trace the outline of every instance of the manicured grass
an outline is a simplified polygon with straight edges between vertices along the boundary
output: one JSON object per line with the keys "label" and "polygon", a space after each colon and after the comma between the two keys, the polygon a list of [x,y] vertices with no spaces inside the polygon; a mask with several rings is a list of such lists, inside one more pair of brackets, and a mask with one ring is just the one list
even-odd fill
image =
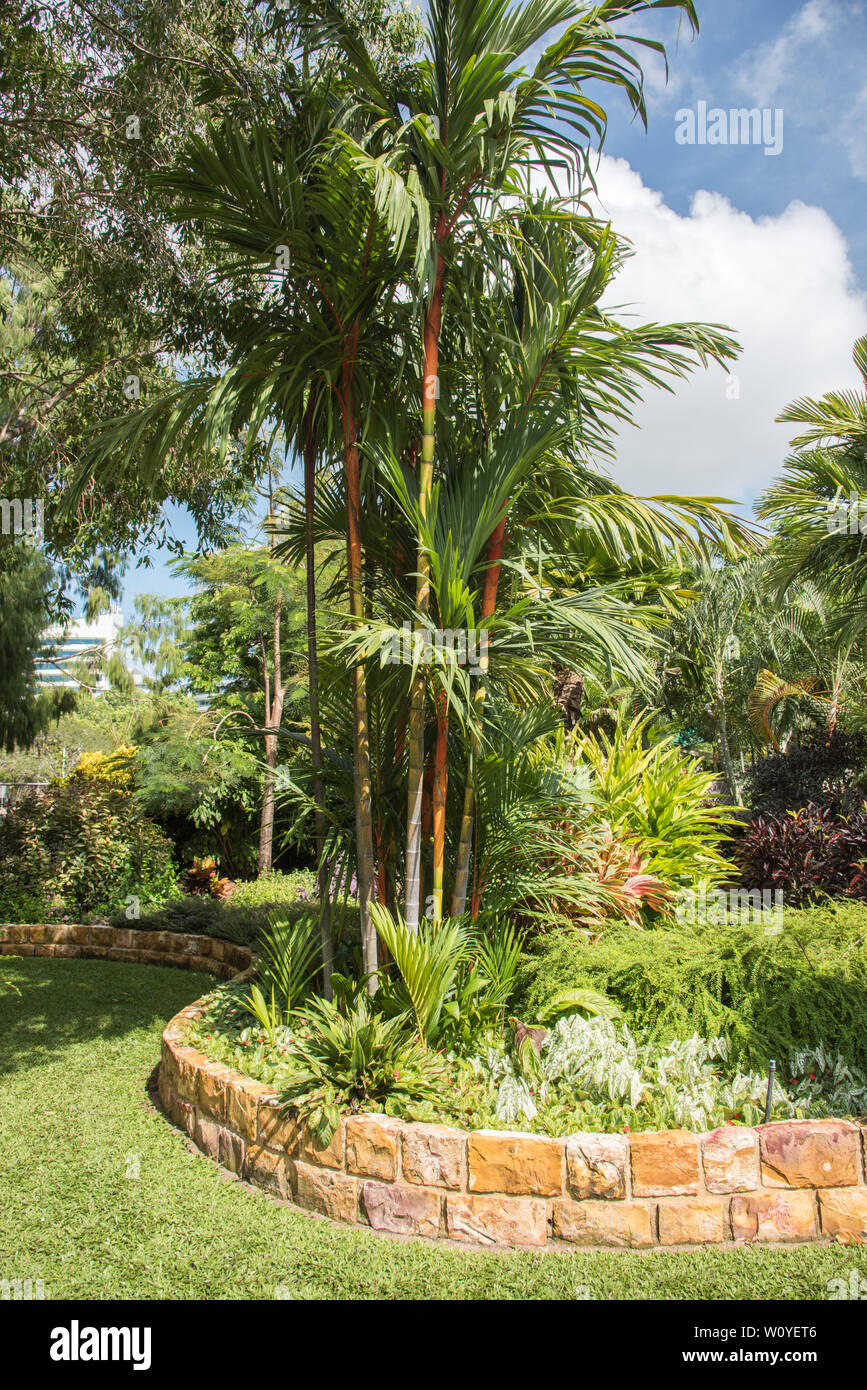
{"label": "manicured grass", "polygon": [[687,1253],[482,1253],[377,1237],[373,1233],[338,1228],[279,1204],[228,1177],[188,1145],[153,1106],[146,1087],[158,1057],[160,1029],[168,1017],[207,989],[208,978],[156,967],[34,958],[4,962],[4,972],[23,990],[20,997],[0,988],[0,1279],[42,1279],[48,1298],[305,1298],[674,1299],[825,1299],[828,1280],[855,1269],[867,1277],[865,1250],[835,1247],[763,1248]]}

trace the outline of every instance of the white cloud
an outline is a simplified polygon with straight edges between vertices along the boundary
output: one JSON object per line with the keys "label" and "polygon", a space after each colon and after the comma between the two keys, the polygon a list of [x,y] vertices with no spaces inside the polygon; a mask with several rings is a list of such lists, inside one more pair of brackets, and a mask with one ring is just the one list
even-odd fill
{"label": "white cloud", "polygon": [[807,0],[806,4],[785,26],[777,38],[748,52],[741,61],[741,75],[744,86],[751,90],[754,100],[761,104],[767,104],[774,100],[788,81],[797,76],[797,71],[811,46],[828,35],[836,26],[830,0]]}
{"label": "white cloud", "polygon": [[733,369],[739,380],[739,399],[727,399],[727,374],[717,366],[698,371],[674,393],[650,391],[635,417],[640,429],[626,429],[621,436],[615,477],[633,491],[644,493],[672,492],[723,495],[746,502],[778,472],[793,429],[774,423],[775,417],[795,397],[859,383],[850,356],[855,338],[867,332],[867,297],[855,285],[844,236],[824,210],[795,201],[779,216],[754,219],[717,193],[697,191],[688,216],[678,215],[625,161],[603,157],[598,177],[602,211],[635,248],[609,294],[610,307],[622,306],[642,322],[703,321],[729,325],[744,349]]}
{"label": "white cloud", "polygon": [[783,106],[786,120],[817,130],[826,140],[838,142],[848,153],[852,174],[867,180],[867,133],[863,79],[865,20],[867,16],[864,0],[807,0],[774,39],[744,52],[731,76],[753,106]]}

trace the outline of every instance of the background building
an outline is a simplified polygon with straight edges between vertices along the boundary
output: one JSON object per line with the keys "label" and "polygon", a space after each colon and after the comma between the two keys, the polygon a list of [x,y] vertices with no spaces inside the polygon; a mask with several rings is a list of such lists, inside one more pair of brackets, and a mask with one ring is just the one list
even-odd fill
{"label": "background building", "polygon": [[[92,621],[77,618],[64,626],[53,626],[44,632],[45,647],[36,664],[37,682],[42,687],[65,687],[74,688],[82,684],[71,672],[78,661],[97,662],[119,648],[123,618],[120,608],[115,608]],[[86,683],[95,690],[106,691],[110,684],[104,673],[94,669],[93,679],[85,678]]]}

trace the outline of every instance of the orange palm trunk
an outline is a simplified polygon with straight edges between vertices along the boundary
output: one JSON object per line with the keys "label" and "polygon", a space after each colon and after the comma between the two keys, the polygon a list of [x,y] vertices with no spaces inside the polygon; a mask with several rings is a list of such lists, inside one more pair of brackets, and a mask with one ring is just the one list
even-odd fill
{"label": "orange palm trunk", "polygon": [[[410,696],[406,866],[405,879],[405,913],[407,925],[412,929],[418,926],[421,914],[421,867],[426,677],[420,669],[413,679]],[[434,288],[425,318],[423,333],[424,361],[423,388],[423,429],[419,481],[419,503],[421,515],[426,515],[433,487],[439,338],[441,328],[444,281],[444,259],[439,252]],[[416,605],[419,615],[427,614],[430,588],[430,562],[421,532],[418,538]],[[445,221],[441,216],[437,228],[437,239],[442,240],[445,235]]]}
{"label": "orange palm trunk", "polygon": [[448,782],[448,738],[449,724],[448,701],[445,691],[441,687],[437,693],[437,734],[434,763],[433,808],[433,921],[441,921],[443,913],[443,888],[446,809]]}
{"label": "orange palm trunk", "polygon": [[[370,906],[374,896],[374,872],[371,771],[366,676],[363,658],[355,658],[353,669],[353,725],[357,876],[364,969],[369,978],[368,989],[374,994],[377,987],[377,935],[370,916]],[[364,621],[363,565],[361,522],[360,474],[353,397],[354,340],[350,339],[350,349],[344,362],[342,385],[344,423],[348,570],[351,614],[358,624]]]}

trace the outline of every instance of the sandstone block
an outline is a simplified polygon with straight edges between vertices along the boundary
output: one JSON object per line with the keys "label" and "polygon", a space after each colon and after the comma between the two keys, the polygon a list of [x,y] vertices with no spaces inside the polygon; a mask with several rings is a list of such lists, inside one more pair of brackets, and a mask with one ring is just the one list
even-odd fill
{"label": "sandstone block", "polygon": [[362,1188],[364,1210],[373,1229],[395,1233],[433,1238],[439,1235],[441,1198],[439,1194],[418,1188],[366,1181]]}
{"label": "sandstone block", "polygon": [[379,1115],[359,1115],[346,1120],[345,1137],[346,1165],[348,1172],[367,1177],[394,1180],[397,1170],[399,1139],[402,1127],[400,1122],[390,1117]]}
{"label": "sandstone block", "polygon": [[841,1120],[817,1120],[785,1121],[758,1127],[761,1140],[762,1177],[764,1185],[770,1187],[839,1187],[858,1184],[860,1171],[860,1136],[857,1126]]}
{"label": "sandstone block", "polygon": [[449,1239],[491,1245],[545,1246],[547,1238],[547,1220],[546,1203],[535,1198],[518,1198],[484,1195],[461,1195],[449,1193],[446,1197],[446,1226]]}
{"label": "sandstone block", "polygon": [[255,1184],[284,1199],[291,1195],[291,1189],[288,1177],[285,1156],[281,1153],[274,1153],[258,1145],[247,1146],[245,1160],[245,1172],[248,1179]]}
{"label": "sandstone block", "polygon": [[626,1177],[629,1160],[629,1141],[626,1135],[591,1133],[576,1133],[566,1140],[567,1182],[569,1190],[574,1198],[582,1200],[596,1198],[612,1200],[626,1198]]}
{"label": "sandstone block", "polygon": [[696,1136],[683,1129],[658,1132],[635,1133],[630,1136],[633,1194],[638,1197],[673,1195],[692,1195],[698,1193],[699,1175],[698,1142]]}
{"label": "sandstone block", "polygon": [[780,1242],[811,1239],[816,1233],[816,1212],[813,1192],[795,1190],[783,1191],[766,1190],[752,1194],[734,1195],[731,1200],[731,1220],[733,1236],[736,1240]]}
{"label": "sandstone block", "polygon": [[469,1134],[467,1143],[469,1190],[475,1192],[544,1196],[562,1193],[563,1141],[539,1136],[491,1130],[480,1130]]}
{"label": "sandstone block", "polygon": [[464,1183],[466,1136],[461,1132],[442,1125],[413,1123],[405,1128],[402,1138],[402,1171],[404,1179],[410,1183],[461,1190]]}
{"label": "sandstone block", "polygon": [[337,1221],[353,1222],[356,1218],[358,1201],[358,1185],[355,1178],[333,1170],[317,1167],[297,1161],[294,1165],[295,1175],[295,1195],[298,1205],[306,1209],[315,1211]]}
{"label": "sandstone block", "polygon": [[659,1205],[659,1239],[661,1244],[668,1245],[693,1244],[698,1245],[718,1243],[728,1239],[727,1214],[727,1201],[718,1197],[688,1197],[663,1201]]}
{"label": "sandstone block", "polygon": [[818,1191],[818,1200],[822,1234],[827,1236],[850,1235],[867,1239],[867,1188],[849,1186],[841,1189]]}
{"label": "sandstone block", "polygon": [[564,1200],[553,1203],[553,1229],[556,1238],[575,1244],[591,1246],[607,1246],[631,1248],[644,1248],[653,1244],[653,1202],[572,1201]]}
{"label": "sandstone block", "polygon": [[758,1163],[758,1141],[754,1130],[733,1126],[723,1126],[702,1136],[701,1146],[702,1161],[706,1186],[709,1192],[720,1193],[751,1191],[760,1186]]}
{"label": "sandstone block", "polygon": [[199,1069],[196,1103],[200,1111],[209,1118],[224,1122],[226,1117],[227,1091],[229,1078],[232,1074],[231,1069],[221,1063],[208,1062]]}
{"label": "sandstone block", "polygon": [[345,1143],[344,1125],[340,1124],[336,1129],[328,1145],[323,1146],[306,1128],[302,1131],[300,1141],[300,1155],[306,1162],[320,1166],[339,1169],[343,1167]]}
{"label": "sandstone block", "polygon": [[228,1126],[238,1134],[248,1143],[256,1143],[258,1136],[258,1109],[260,1100],[273,1094],[267,1086],[249,1079],[233,1076],[226,1083],[226,1119]]}

